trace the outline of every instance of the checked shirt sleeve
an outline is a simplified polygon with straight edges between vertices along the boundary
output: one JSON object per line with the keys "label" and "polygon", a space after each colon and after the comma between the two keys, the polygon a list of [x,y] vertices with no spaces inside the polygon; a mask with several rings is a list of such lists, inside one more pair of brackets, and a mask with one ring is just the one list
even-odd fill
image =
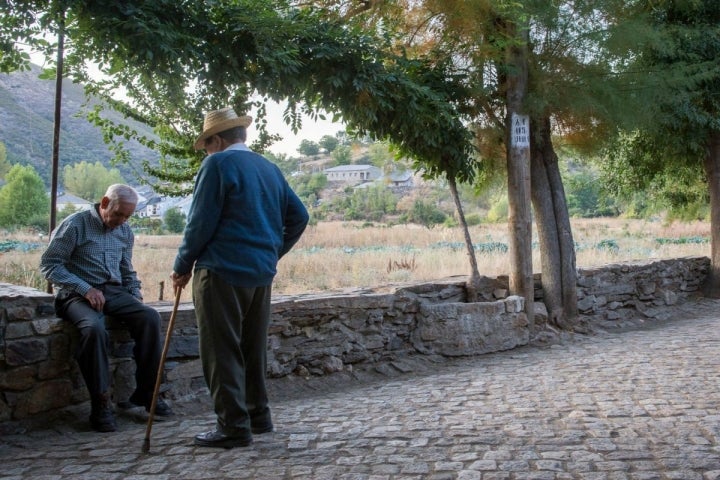
{"label": "checked shirt sleeve", "polygon": [[67,265],[69,262],[78,240],[78,232],[72,222],[63,222],[58,228],[51,238],[50,244],[41,257],[40,268],[43,275],[54,284],[64,288],[68,288],[84,296],[92,287],[90,284],[68,270]]}

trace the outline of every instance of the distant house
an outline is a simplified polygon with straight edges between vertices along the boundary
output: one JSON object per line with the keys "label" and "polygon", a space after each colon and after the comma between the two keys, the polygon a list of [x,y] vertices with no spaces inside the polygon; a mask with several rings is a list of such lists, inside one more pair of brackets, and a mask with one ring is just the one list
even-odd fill
{"label": "distant house", "polygon": [[93,203],[91,202],[68,193],[62,193],[57,196],[56,201],[56,211],[62,211],[71,206],[75,211],[88,210],[93,206]]}
{"label": "distant house", "polygon": [[157,217],[161,216],[162,212],[160,206],[162,200],[160,196],[156,195],[144,200],[140,200],[137,205],[135,211],[135,215],[142,217]]}
{"label": "distant house", "polygon": [[354,184],[376,180],[382,176],[382,171],[380,168],[370,165],[342,165],[325,169],[324,172],[327,177],[328,181],[335,182],[342,182],[350,184]]}
{"label": "distant house", "polygon": [[187,196],[180,199],[170,208],[176,208],[187,217],[188,216],[190,207],[192,203],[193,197],[192,193]]}
{"label": "distant house", "polygon": [[413,180],[413,173],[410,171],[405,171],[401,172],[393,172],[388,178],[390,186],[395,187],[412,187],[414,183]]}

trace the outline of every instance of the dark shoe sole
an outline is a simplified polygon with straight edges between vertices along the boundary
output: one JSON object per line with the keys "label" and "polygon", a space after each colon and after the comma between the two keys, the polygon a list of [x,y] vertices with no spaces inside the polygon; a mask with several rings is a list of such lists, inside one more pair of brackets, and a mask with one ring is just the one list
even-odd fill
{"label": "dark shoe sole", "polygon": [[[146,406],[140,405],[128,400],[129,401],[122,401],[117,403],[118,407],[122,410],[126,410],[143,409],[149,414],[150,408]],[[154,414],[155,416],[166,417],[170,417],[174,416],[174,411],[166,404],[162,407],[158,408],[157,404]]]}
{"label": "dark shoe sole", "polygon": [[92,428],[96,431],[102,433],[113,432],[117,430],[116,422],[112,421],[99,421],[90,419],[90,423]]}
{"label": "dark shoe sole", "polygon": [[203,440],[196,437],[194,440],[194,445],[198,446],[229,449],[237,447],[246,447],[252,444],[252,439],[238,438],[226,438],[221,440],[211,441]]}
{"label": "dark shoe sole", "polygon": [[273,425],[263,425],[265,426],[251,427],[251,432],[254,434],[261,434],[273,432],[274,428],[273,429]]}

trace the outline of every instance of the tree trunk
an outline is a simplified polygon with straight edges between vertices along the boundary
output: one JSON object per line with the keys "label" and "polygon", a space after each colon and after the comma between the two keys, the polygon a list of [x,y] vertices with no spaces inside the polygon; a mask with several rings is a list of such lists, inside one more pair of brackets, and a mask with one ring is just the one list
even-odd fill
{"label": "tree trunk", "polygon": [[708,183],[710,199],[711,237],[711,266],[703,288],[705,295],[712,298],[720,298],[720,132],[714,132],[710,137],[708,141],[708,147],[704,163],[705,171]]}
{"label": "tree trunk", "polygon": [[454,178],[448,178],[448,182],[453,199],[457,210],[460,223],[463,229],[465,242],[471,267],[471,276],[466,286],[468,302],[478,302],[480,276],[477,261],[468,226],[464,214],[458,191],[456,182]]}
{"label": "tree trunk", "polygon": [[525,125],[527,132],[521,140],[515,135],[513,129],[523,123],[529,123],[526,116],[521,115],[528,88],[528,70],[527,47],[528,31],[526,25],[518,26],[510,23],[506,25],[509,38],[515,40],[509,42],[506,53],[507,76],[506,81],[506,101],[507,107],[506,130],[508,186],[509,246],[511,269],[509,273],[509,288],[512,293],[523,297],[525,301],[525,312],[531,327],[534,323],[534,287],[532,265],[532,222],[531,217],[529,125]]}
{"label": "tree trunk", "polygon": [[577,318],[577,280],[575,251],[568,211],[557,159],[551,140],[550,118],[545,118],[533,123],[533,136],[531,162],[531,173],[532,197],[540,246],[543,298],[548,312],[549,322],[562,328],[571,328]]}

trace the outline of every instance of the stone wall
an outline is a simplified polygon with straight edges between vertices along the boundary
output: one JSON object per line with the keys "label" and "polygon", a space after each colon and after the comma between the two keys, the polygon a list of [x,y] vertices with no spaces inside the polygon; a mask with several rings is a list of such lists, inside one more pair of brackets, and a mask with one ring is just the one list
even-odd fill
{"label": "stone wall", "polygon": [[[268,373],[271,378],[291,375],[318,376],[356,368],[367,368],[410,355],[474,355],[510,349],[527,344],[534,334],[524,313],[523,298],[507,295],[507,277],[483,278],[481,294],[485,302],[465,303],[464,276],[438,282],[370,290],[349,290],[340,293],[275,297],[273,301],[273,315],[268,344]],[[87,400],[87,393],[72,354],[78,338],[74,329],[54,315],[51,295],[29,288],[0,284],[0,420],[19,419]],[[710,266],[706,256],[668,260],[626,263],[579,271],[578,294],[580,313],[595,321],[617,324],[632,318],[664,318],[664,308],[697,294]],[[205,386],[198,357],[197,332],[192,304],[182,303],[177,314],[166,365],[167,381],[164,387],[166,397],[179,398],[203,391]],[[112,345],[113,395],[116,401],[125,399],[134,389],[132,345],[129,335],[110,321]],[[535,329],[542,328],[546,317],[542,303],[536,302]],[[166,302],[153,304],[161,313],[167,325],[172,305]],[[541,300],[540,288],[535,299]]]}

